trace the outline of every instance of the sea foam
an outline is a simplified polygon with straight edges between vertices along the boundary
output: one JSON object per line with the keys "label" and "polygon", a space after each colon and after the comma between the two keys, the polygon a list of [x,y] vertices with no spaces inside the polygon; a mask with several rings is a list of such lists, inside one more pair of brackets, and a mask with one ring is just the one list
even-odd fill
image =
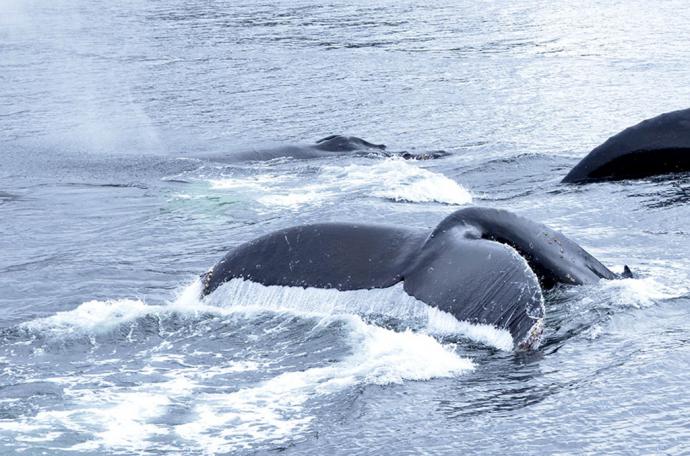
{"label": "sea foam", "polygon": [[388,158],[383,160],[369,161],[365,164],[357,163],[341,166],[325,165],[319,168],[317,173],[310,171],[308,178],[303,175],[286,173],[267,164],[252,171],[250,175],[234,173],[205,178],[211,191],[223,193],[231,192],[233,196],[243,199],[252,199],[265,207],[283,209],[295,209],[308,205],[319,205],[334,201],[343,193],[374,197],[397,201],[417,203],[438,203],[452,205],[465,205],[472,202],[472,197],[469,191],[455,181],[443,175],[426,169],[399,158]]}
{"label": "sea foam", "polygon": [[[208,382],[228,374],[262,369],[262,365],[252,360],[240,360],[209,367],[180,362],[172,365],[165,362],[171,354],[162,354],[155,350],[148,354],[149,366],[139,369],[140,376],[156,374],[157,382],[141,382],[127,386],[108,385],[107,372],[43,379],[59,384],[64,390],[66,409],[47,410],[16,420],[0,420],[0,434],[7,433],[20,441],[50,443],[66,433],[79,433],[82,441],[69,448],[73,451],[120,451],[146,453],[156,446],[156,440],[167,436],[210,454],[253,447],[262,442],[290,441],[310,429],[314,417],[307,405],[311,399],[324,398],[358,384],[390,384],[460,375],[475,368],[472,361],[462,357],[430,335],[435,331],[445,332],[468,329],[458,322],[453,324],[441,313],[429,312],[424,304],[406,296],[400,287],[368,294],[364,291],[347,292],[283,287],[268,287],[241,280],[232,280],[205,299],[200,299],[201,284],[198,280],[183,289],[173,301],[163,305],[151,305],[135,300],[88,301],[75,309],[25,323],[25,330],[55,337],[71,337],[77,334],[101,334],[150,315],[162,318],[173,313],[193,319],[198,314],[239,315],[249,320],[267,312],[295,315],[314,320],[314,328],[337,324],[351,352],[339,360],[323,366],[287,371],[233,392],[210,387]],[[395,318],[427,319],[423,331],[391,330],[365,321],[358,313],[389,314]],[[182,421],[166,424],[167,410],[182,402],[191,406]]]}

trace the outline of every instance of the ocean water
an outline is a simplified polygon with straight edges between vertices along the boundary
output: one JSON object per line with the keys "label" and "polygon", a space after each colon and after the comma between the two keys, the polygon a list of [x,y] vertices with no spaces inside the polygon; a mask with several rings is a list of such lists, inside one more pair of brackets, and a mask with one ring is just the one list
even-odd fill
{"label": "ocean water", "polygon": [[[246,2],[2,0],[0,10],[0,454],[54,454],[234,454],[690,454],[690,258],[690,177],[685,175],[582,186],[562,186],[559,179],[593,147],[628,125],[690,104],[690,6],[684,1],[482,2],[250,1]],[[490,327],[470,326],[405,295],[401,289],[346,292],[270,287],[234,280],[201,301],[197,277],[237,244],[272,230],[302,223],[351,220],[430,228],[451,212],[468,204],[507,208],[561,230],[617,272],[629,264],[637,278],[554,290],[546,295],[545,339],[539,351],[514,354],[509,336]],[[402,151],[446,150],[451,156],[430,161],[344,156],[307,160],[225,163],[202,157],[291,143],[309,143],[331,134],[349,134]]]}

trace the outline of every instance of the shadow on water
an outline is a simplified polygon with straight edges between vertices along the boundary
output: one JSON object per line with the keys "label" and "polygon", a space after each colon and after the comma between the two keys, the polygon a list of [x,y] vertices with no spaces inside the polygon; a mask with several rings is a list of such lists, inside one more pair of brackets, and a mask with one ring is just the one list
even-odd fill
{"label": "shadow on water", "polygon": [[0,204],[3,204],[12,202],[17,200],[20,199],[20,196],[16,194],[11,193],[2,191],[0,191]]}

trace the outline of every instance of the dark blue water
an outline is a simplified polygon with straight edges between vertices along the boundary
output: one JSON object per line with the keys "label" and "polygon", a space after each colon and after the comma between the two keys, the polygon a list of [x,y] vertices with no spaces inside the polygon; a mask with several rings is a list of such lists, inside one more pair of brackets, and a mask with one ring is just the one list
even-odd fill
{"label": "dark blue water", "polygon": [[[572,187],[558,182],[583,154],[622,128],[659,113],[689,107],[690,9],[685,2],[484,2],[255,2],[29,1],[7,0],[0,5],[0,449],[3,454],[537,454],[685,454],[689,453],[690,268],[690,180],[688,176]],[[460,323],[404,296],[400,289],[353,293],[268,288],[236,282],[200,302],[196,277],[235,245],[271,230],[305,222],[352,220],[432,227],[450,212],[469,203],[510,209],[563,231],[617,272],[628,263],[638,278],[558,290],[547,295],[546,337],[540,351],[514,355],[501,333]],[[451,157],[422,163],[365,156],[226,164],[199,157],[287,143],[311,142],[334,133],[356,135],[394,150],[452,152]]]}

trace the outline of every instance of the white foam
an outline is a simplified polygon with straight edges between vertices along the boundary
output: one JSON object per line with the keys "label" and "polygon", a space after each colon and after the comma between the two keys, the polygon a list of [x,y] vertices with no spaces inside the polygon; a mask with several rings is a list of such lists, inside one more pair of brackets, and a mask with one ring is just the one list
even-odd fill
{"label": "white foam", "polygon": [[31,443],[36,443],[49,442],[54,440],[60,437],[63,434],[59,432],[48,432],[44,434],[28,436],[29,435],[19,435],[15,437],[16,441],[20,442]]}
{"label": "white foam", "polygon": [[164,412],[166,406],[170,405],[171,399],[167,395],[153,394],[145,390],[135,391],[120,390],[116,389],[111,391],[107,390],[100,390],[97,394],[92,390],[86,390],[94,395],[86,394],[81,398],[78,403],[91,405],[75,410],[56,412],[45,412],[52,418],[60,421],[62,425],[67,425],[72,430],[80,430],[92,433],[93,438],[83,443],[73,446],[71,450],[95,450],[101,448],[125,448],[129,450],[140,450],[149,446],[149,440],[153,437],[169,433],[162,425],[150,422],[155,418],[160,417]]}
{"label": "white foam", "polygon": [[331,167],[324,167],[324,173],[337,178],[346,185],[363,185],[367,183],[378,183],[372,194],[376,196],[397,201],[418,202],[435,202],[453,205],[463,205],[472,203],[472,196],[466,189],[453,180],[445,176],[414,165],[400,158],[390,158],[379,163],[375,166],[351,165],[343,168]]}
{"label": "white foam", "polygon": [[257,198],[257,201],[261,204],[268,207],[279,207],[291,209],[295,209],[308,204],[318,204],[324,200],[329,199],[335,194],[327,191],[313,190],[304,187],[304,193],[270,194]]}
{"label": "white foam", "polygon": [[202,403],[196,410],[197,419],[193,422],[177,426],[176,431],[182,438],[201,443],[206,450],[212,453],[229,451],[240,448],[247,448],[259,441],[281,441],[304,432],[313,418],[304,414],[304,405],[308,400],[321,395],[331,394],[361,382],[378,384],[399,383],[405,380],[423,380],[460,374],[474,368],[470,360],[461,358],[428,335],[406,331],[399,333],[365,323],[357,317],[352,316],[346,319],[349,328],[353,354],[340,362],[327,366],[281,374],[255,387],[241,390],[232,394],[204,394],[199,397]]}
{"label": "white foam", "polygon": [[344,193],[371,196],[399,201],[423,203],[433,202],[454,205],[463,205],[471,203],[472,197],[468,191],[455,181],[441,174],[435,173],[399,158],[388,158],[361,164],[356,163],[344,166],[323,166],[318,174],[310,174],[308,179],[302,175],[279,172],[269,166],[259,169],[264,173],[247,176],[226,176],[207,180],[213,190],[224,191],[232,191],[234,195],[249,199],[253,199],[265,207],[294,209],[307,205],[319,205],[335,200]]}
{"label": "white foam", "polygon": [[192,319],[201,313],[225,315],[241,312],[245,314],[260,313],[268,311],[288,313],[309,318],[356,315],[367,317],[381,316],[396,319],[429,334],[439,336],[462,336],[502,350],[513,350],[513,341],[509,332],[492,326],[459,321],[449,314],[419,301],[405,292],[402,283],[383,289],[340,291],[333,289],[269,286],[242,279],[233,279],[220,287],[212,294],[201,300],[201,283],[197,280],[190,285],[182,288],[173,301],[163,305],[150,305],[140,300],[127,299],[86,302],[72,310],[59,312],[54,315],[26,322],[21,325],[24,329],[56,337],[105,334],[123,325],[144,317],[153,315],[160,318],[173,313]]}
{"label": "white foam", "polygon": [[[45,434],[44,442],[73,431],[88,439],[68,449],[74,451],[104,451],[147,452],[164,436],[180,439],[181,444],[211,454],[253,447],[262,442],[290,441],[309,429],[314,418],[308,407],[309,401],[323,398],[357,384],[385,384],[454,376],[473,369],[473,364],[428,334],[408,330],[397,332],[367,323],[347,306],[376,313],[385,312],[401,316],[407,311],[423,315],[425,304],[399,294],[400,289],[384,290],[367,303],[364,293],[277,287],[267,287],[237,279],[225,285],[203,302],[199,298],[201,285],[199,281],[183,289],[171,304],[154,306],[133,300],[90,301],[73,310],[27,323],[26,328],[60,337],[83,333],[98,334],[147,315],[163,316],[172,312],[192,316],[200,312],[220,314],[241,314],[250,319],[254,312],[287,312],[308,317],[319,316],[315,328],[335,322],[342,325],[351,353],[337,362],[324,366],[282,373],[258,384],[230,393],[214,386],[213,379],[231,373],[265,370],[258,360],[236,360],[214,366],[184,364],[184,354],[160,352],[171,347],[166,339],[147,355],[148,365],[136,371],[141,375],[154,375],[163,381],[116,387],[102,377],[112,373],[82,373],[72,376],[44,379],[61,385],[64,390],[64,409],[42,411],[36,415],[13,421],[0,421],[0,430],[26,442]],[[166,424],[165,416],[169,407],[183,403],[191,407],[181,423]],[[454,327],[445,316],[431,312],[433,324],[444,331]]]}
{"label": "white foam", "polygon": [[508,330],[500,329],[490,325],[469,323],[464,321],[459,321],[454,317],[448,313],[434,308],[428,307],[428,321],[425,330],[432,335],[441,336],[454,336],[461,335],[477,342],[505,351],[512,351],[514,347],[514,341],[512,336]]}
{"label": "white foam", "polygon": [[[608,280],[601,280],[594,284],[567,288],[563,290],[564,293],[588,307],[593,306],[598,306],[603,302],[618,308],[643,308],[656,305],[663,301],[687,296],[690,291],[688,283],[688,277],[683,264],[675,264],[671,262],[665,261],[651,267],[647,266],[642,270],[634,269],[635,278]],[[622,265],[614,270],[622,272]]]}
{"label": "white foam", "polygon": [[54,335],[87,334],[101,334],[111,331],[124,323],[130,322],[138,318],[163,310],[163,306],[150,306],[139,300],[121,299],[117,300],[98,301],[94,300],[83,303],[73,310],[60,312],[48,317],[38,319],[23,323],[21,327],[33,331],[43,332]]}
{"label": "white foam", "polygon": [[341,291],[330,289],[274,286],[266,286],[246,280],[234,279],[220,286],[213,294],[206,298],[205,302],[214,307],[238,309],[244,308],[250,311],[261,311],[290,312],[304,315],[320,317],[338,315],[383,316],[409,322],[413,326],[420,326],[423,331],[433,335],[444,336],[463,336],[502,350],[512,350],[514,342],[509,332],[492,326],[459,321],[446,312],[433,308],[409,295],[404,291],[402,283],[381,289]]}
{"label": "white foam", "polygon": [[649,277],[624,279],[616,280],[601,280],[600,285],[605,292],[613,294],[618,302],[624,305],[637,308],[648,307],[657,303],[662,300],[671,299],[685,295],[690,290],[682,282],[671,285],[666,284],[656,277],[651,276]]}
{"label": "white foam", "polygon": [[95,450],[101,448],[121,448],[133,451],[140,451],[148,446],[150,438],[167,433],[165,428],[150,421],[154,418],[160,416],[170,401],[167,396],[153,394],[135,387],[130,390],[114,388],[102,388],[96,389],[80,388],[66,392],[70,400],[79,405],[68,409],[41,411],[34,416],[28,417],[13,421],[0,420],[0,432],[11,432],[17,441],[30,442],[40,441],[48,442],[58,438],[66,431],[84,433],[92,437],[88,440],[69,449],[77,451]]}
{"label": "white foam", "polygon": [[202,287],[199,281],[195,280],[192,284],[182,287],[175,299],[170,303],[162,305],[150,305],[141,300],[126,299],[108,300],[102,301],[94,300],[83,303],[72,310],[59,312],[51,316],[36,319],[21,324],[19,328],[56,337],[68,337],[72,335],[97,335],[107,333],[125,324],[150,315],[160,316],[174,312],[193,316],[200,312],[209,311],[214,312],[218,309],[205,309],[199,298]]}
{"label": "white foam", "polygon": [[222,189],[226,190],[233,189],[250,189],[262,191],[268,188],[289,180],[289,176],[276,173],[268,173],[264,174],[241,177],[230,177],[226,176],[218,179],[208,179],[212,189]]}

